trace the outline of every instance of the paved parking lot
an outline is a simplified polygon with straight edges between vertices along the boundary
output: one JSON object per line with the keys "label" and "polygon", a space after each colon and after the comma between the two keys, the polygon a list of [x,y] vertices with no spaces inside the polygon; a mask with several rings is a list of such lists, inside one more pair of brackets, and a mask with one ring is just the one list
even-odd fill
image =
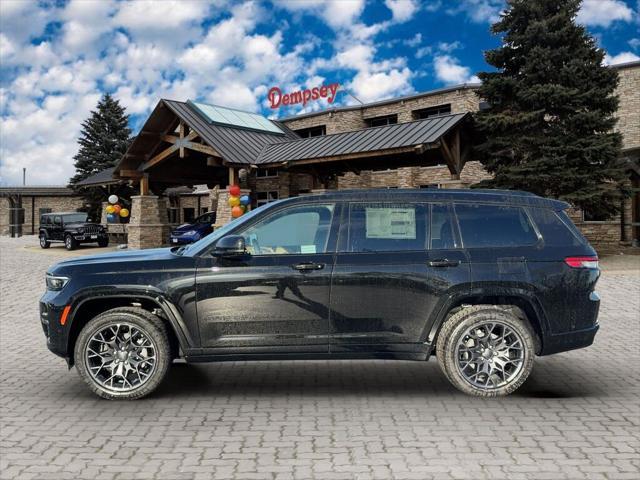
{"label": "paved parking lot", "polygon": [[601,331],[591,348],[538,359],[532,376],[519,392],[508,398],[488,400],[467,397],[452,388],[440,372],[436,362],[351,361],[241,362],[202,365],[175,364],[163,386],[150,398],[133,403],[111,402],[97,399],[83,385],[75,370],[67,371],[64,361],[47,352],[38,319],[37,300],[44,287],[43,276],[47,266],[68,255],[57,247],[45,252],[24,248],[37,242],[33,237],[10,239],[0,236],[0,479],[9,479],[273,479],[532,479],[638,479],[640,472],[640,272],[631,270],[626,260],[603,275],[599,288],[602,298]]}

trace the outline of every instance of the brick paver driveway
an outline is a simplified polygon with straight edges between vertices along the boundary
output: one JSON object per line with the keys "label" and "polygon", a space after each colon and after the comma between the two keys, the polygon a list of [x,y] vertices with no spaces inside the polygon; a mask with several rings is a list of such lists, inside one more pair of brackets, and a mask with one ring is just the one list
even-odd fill
{"label": "brick paver driveway", "polygon": [[356,479],[415,478],[522,479],[639,478],[640,277],[639,273],[605,273],[598,288],[603,298],[602,329],[591,348],[538,359],[532,376],[520,391],[508,398],[489,400],[465,397],[445,382],[436,362],[351,361],[245,362],[198,365],[175,364],[163,386],[149,399],[127,403],[98,400],[81,382],[75,370],[66,370],[64,361],[48,353],[38,321],[37,300],[44,287],[43,275],[48,265],[67,255],[56,246],[45,252],[24,249],[25,244],[35,245],[35,239],[0,239],[1,273],[0,365],[1,451],[1,479],[254,479]]}

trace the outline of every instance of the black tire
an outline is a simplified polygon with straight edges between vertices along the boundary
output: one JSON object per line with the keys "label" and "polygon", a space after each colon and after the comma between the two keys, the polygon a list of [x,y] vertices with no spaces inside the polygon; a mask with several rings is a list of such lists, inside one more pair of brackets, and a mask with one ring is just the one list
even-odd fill
{"label": "black tire", "polygon": [[40,232],[39,239],[40,247],[44,249],[45,249],[49,248],[51,244],[50,241],[49,242],[46,235],[43,231],[41,234]]}
{"label": "black tire", "polygon": [[[170,343],[167,328],[161,319],[143,309],[134,307],[121,307],[104,312],[95,317],[84,326],[79,335],[74,348],[74,356],[76,367],[80,376],[93,392],[100,397],[111,400],[133,400],[141,398],[151,393],[158,387],[165,377],[172,360]],[[148,337],[155,353],[155,362],[149,374],[142,383],[125,391],[119,391],[102,384],[89,372],[90,362],[86,353],[93,336],[109,327],[123,324],[134,327]]]}
{"label": "black tire", "polygon": [[[484,397],[505,396],[517,390],[526,380],[532,370],[535,353],[535,344],[534,335],[527,322],[502,307],[491,305],[479,305],[461,309],[446,320],[437,338],[436,353],[439,364],[447,379],[459,390],[470,395]],[[508,366],[493,364],[499,361],[504,364],[503,357],[491,348],[484,349],[490,362],[490,374],[478,373],[482,367],[478,362],[486,363],[484,355],[477,357],[478,361],[469,361],[469,342],[464,343],[465,337],[472,344],[477,341],[469,336],[472,328],[479,327],[473,334],[486,332],[483,327],[491,324],[496,325],[496,332],[512,331],[513,335],[507,338],[514,340],[514,345],[521,344],[522,353],[518,355],[516,346],[510,349],[506,355],[517,355],[516,362],[508,361]],[[477,385],[487,378],[487,386]],[[472,346],[478,351],[483,347]],[[502,376],[499,372],[498,367],[502,368]],[[490,332],[488,337],[494,340]],[[475,377],[475,382],[469,377]],[[498,356],[494,361],[493,355]],[[499,352],[506,352],[503,348]]]}
{"label": "black tire", "polygon": [[104,248],[108,246],[109,244],[109,240],[107,237],[106,239],[102,239],[98,240],[98,246],[102,248]]}
{"label": "black tire", "polygon": [[78,242],[74,239],[72,235],[68,234],[65,237],[65,248],[69,251],[75,250],[78,246]]}

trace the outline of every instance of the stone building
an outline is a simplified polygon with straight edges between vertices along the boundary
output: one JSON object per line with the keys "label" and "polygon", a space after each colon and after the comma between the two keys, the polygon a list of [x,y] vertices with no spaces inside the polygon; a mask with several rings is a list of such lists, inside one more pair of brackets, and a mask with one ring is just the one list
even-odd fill
{"label": "stone building", "polygon": [[0,235],[9,235],[11,220],[10,213],[12,208],[22,208],[24,213],[24,223],[22,223],[22,234],[37,234],[40,222],[40,214],[52,212],[75,212],[84,207],[83,199],[68,188],[63,186],[23,186],[21,187],[0,187]]}

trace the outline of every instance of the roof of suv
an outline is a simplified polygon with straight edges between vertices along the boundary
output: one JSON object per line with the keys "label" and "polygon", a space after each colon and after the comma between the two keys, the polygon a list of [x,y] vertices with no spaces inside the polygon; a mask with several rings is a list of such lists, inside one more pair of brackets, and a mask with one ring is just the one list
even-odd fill
{"label": "roof of suv", "polygon": [[43,213],[42,216],[50,216],[59,215],[57,216],[67,215],[86,214],[86,212],[49,212],[47,213]]}
{"label": "roof of suv", "polygon": [[[327,200],[345,201],[364,200],[373,201],[407,199],[430,201],[449,201],[490,203],[516,205],[543,207],[561,210],[570,207],[568,203],[558,200],[541,197],[529,192],[512,190],[474,189],[437,189],[362,189],[331,191],[320,193],[314,195]],[[310,198],[305,195],[296,199]]]}

